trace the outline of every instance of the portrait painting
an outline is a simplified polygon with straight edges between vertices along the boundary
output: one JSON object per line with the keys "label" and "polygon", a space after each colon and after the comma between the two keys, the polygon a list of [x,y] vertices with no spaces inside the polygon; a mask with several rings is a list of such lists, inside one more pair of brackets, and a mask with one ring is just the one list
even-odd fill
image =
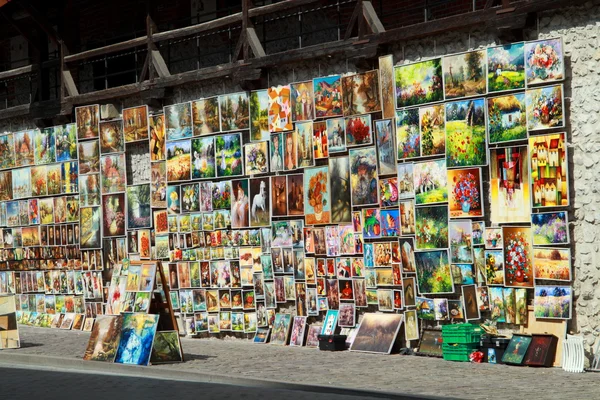
{"label": "portrait painting", "polygon": [[315,108],[313,103],[314,101],[313,85],[312,81],[306,81],[304,82],[292,83],[290,86],[291,94],[292,122],[305,121],[312,121],[314,117]]}

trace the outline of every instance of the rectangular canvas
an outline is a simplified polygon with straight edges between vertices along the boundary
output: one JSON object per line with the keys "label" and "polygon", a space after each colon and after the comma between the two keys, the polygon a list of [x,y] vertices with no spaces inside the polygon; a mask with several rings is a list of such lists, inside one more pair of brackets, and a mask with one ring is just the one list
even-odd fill
{"label": "rectangular canvas", "polygon": [[442,62],[442,58],[435,58],[430,60],[409,64],[394,67],[394,73],[396,104],[396,108],[400,108],[440,101],[444,101]]}
{"label": "rectangular canvas", "polygon": [[487,87],[488,93],[519,89],[525,88],[525,79],[524,44],[522,42],[487,48]]}
{"label": "rectangular canvas", "polygon": [[171,142],[167,142],[167,181],[171,182],[176,181],[186,181],[191,179],[191,140],[181,140],[179,141]]}
{"label": "rectangular canvas", "polygon": [[562,133],[550,134],[530,137],[529,142],[529,156],[532,199],[532,208],[569,206],[569,200],[568,173],[566,134]]}
{"label": "rectangular canvas", "polygon": [[207,137],[205,138],[195,138],[191,140],[191,175],[192,179],[197,179],[216,178],[216,165],[215,156],[214,137]]}
{"label": "rectangular canvas", "polygon": [[151,364],[170,363],[183,362],[183,353],[181,348],[181,344],[178,331],[162,331],[156,333],[152,349],[150,361]]}
{"label": "rectangular canvas", "polygon": [[7,296],[0,296],[0,349],[14,349],[20,347],[20,343],[19,330],[17,322],[17,316],[15,296],[11,295]]}
{"label": "rectangular canvas", "polygon": [[250,120],[250,137],[251,141],[256,141],[267,140],[269,136],[268,116],[269,102],[268,91],[265,89],[250,92],[249,104]]}
{"label": "rectangular canvas", "polygon": [[75,115],[77,130],[77,136],[80,140],[84,139],[97,138],[99,133],[100,109],[99,104],[79,107],[75,107]]}
{"label": "rectangular canvas", "polygon": [[146,314],[133,314],[125,313],[123,316],[122,330],[118,348],[115,358],[115,363],[139,365],[148,365],[150,359],[158,322],[158,315]]}
{"label": "rectangular canvas", "polygon": [[470,220],[464,220],[460,221],[449,221],[449,236],[450,246],[451,262],[454,264],[462,264],[467,263],[472,264],[474,260],[473,257],[472,229],[472,225]]}
{"label": "rectangular canvas", "polygon": [[523,364],[524,359],[532,340],[532,337],[528,335],[514,334],[513,335],[502,357],[502,362],[508,364],[520,365]]}
{"label": "rectangular canvas", "polygon": [[114,361],[121,337],[123,315],[98,315],[95,320],[87,347],[83,357],[84,360],[89,360],[110,362]]}
{"label": "rectangular canvas", "polygon": [[369,144],[373,144],[373,134],[370,114],[366,114],[345,118],[346,147],[350,147]]}
{"label": "rectangular canvas", "polygon": [[379,78],[381,90],[381,109],[383,118],[393,118],[395,111],[394,86],[394,67],[393,56],[392,54],[379,57]]}
{"label": "rectangular canvas", "polygon": [[459,218],[484,217],[483,198],[484,194],[481,176],[481,168],[469,168],[467,169],[449,169],[447,174],[449,199],[449,210],[451,218]]}
{"label": "rectangular canvas", "polygon": [[272,330],[270,342],[272,344],[281,345],[285,345],[288,339],[291,322],[292,314],[287,314],[277,313],[274,320]]}
{"label": "rectangular canvas", "polygon": [[452,278],[447,250],[434,250],[432,251],[425,251],[415,252],[415,257],[419,295],[433,294],[454,293],[454,284]]}
{"label": "rectangular canvas", "polygon": [[477,301],[477,296],[476,285],[463,285],[461,291],[462,289],[462,296],[464,307],[465,313],[465,317],[466,321],[477,320],[481,318],[479,309]]}
{"label": "rectangular canvas", "polygon": [[101,178],[102,176],[101,185],[102,193],[107,193],[124,192],[126,184],[126,170],[125,153],[115,154],[105,155],[101,157]]}
{"label": "rectangular canvas", "polygon": [[166,160],[166,147],[165,114],[160,114],[158,115],[153,115],[149,117],[150,129],[150,153],[151,161],[161,161]]}
{"label": "rectangular canvas", "polygon": [[438,249],[447,248],[449,243],[448,236],[448,205],[437,205],[439,206],[415,207],[416,233],[416,250],[429,249]]}
{"label": "rectangular canvas", "polygon": [[571,319],[573,289],[569,286],[536,286],[534,290],[534,299],[533,303],[534,309],[534,315],[536,319]]}
{"label": "rectangular canvas", "polygon": [[344,118],[330,118],[325,121],[326,125],[328,145],[328,149],[330,153],[335,153],[344,152],[346,149],[346,124]]}
{"label": "rectangular canvas", "polygon": [[503,143],[523,140],[527,138],[527,127],[525,97],[525,93],[514,93],[501,96],[489,98],[487,100],[487,115],[489,139],[489,143]]}
{"label": "rectangular canvas", "polygon": [[568,244],[570,241],[569,237],[568,220],[567,211],[555,211],[557,212],[533,213],[531,216],[531,224],[533,232],[533,245],[536,246],[557,245]]}
{"label": "rectangular canvas", "polygon": [[446,100],[481,95],[486,93],[486,54],[485,50],[477,50],[454,55],[450,55],[443,57],[443,63],[442,67],[443,71],[445,96]]}
{"label": "rectangular canvas", "polygon": [[296,143],[297,147],[296,151],[297,157],[297,166],[300,168],[315,166],[313,143],[313,121],[308,121],[306,122],[298,122],[295,124],[296,136]]}
{"label": "rectangular canvas", "polygon": [[563,85],[554,85],[556,86],[543,87],[532,89],[528,89],[525,93],[525,98],[527,118],[527,127],[529,131],[533,131],[554,128],[560,128],[565,126],[564,115],[563,116],[564,104]]}
{"label": "rectangular canvas", "polygon": [[293,126],[291,118],[291,90],[290,85],[281,85],[276,87],[272,87],[268,89],[269,104],[268,115],[269,132],[280,132],[292,130]]}
{"label": "rectangular canvas", "polygon": [[544,39],[525,43],[525,63],[526,81],[527,85],[544,84],[564,79],[564,51],[562,38],[553,38],[549,39]]}
{"label": "rectangular canvas", "polygon": [[215,147],[217,171],[217,177],[239,176],[244,174],[242,151],[242,138],[240,133],[233,133],[231,134],[220,135],[215,138]]}
{"label": "rectangular canvas", "polygon": [[330,76],[317,78],[313,79],[313,88],[315,100],[315,114],[317,118],[340,116],[343,114],[342,109],[342,90],[341,75],[332,75]]}
{"label": "rectangular canvas", "polygon": [[304,173],[304,193],[305,221],[307,225],[319,225],[331,223],[331,209],[329,177],[329,168],[325,166],[306,169]]}
{"label": "rectangular canvas", "polygon": [[191,103],[188,102],[184,103],[166,106],[164,107],[165,123],[166,137],[168,141],[188,138],[192,137],[192,122]]}
{"label": "rectangular canvas", "polygon": [[485,102],[483,98],[460,101],[445,104],[446,125],[446,146],[447,164],[449,168],[454,167],[462,167],[487,165],[486,128],[486,121]]}
{"label": "rectangular canvas", "polygon": [[329,179],[331,198],[331,211],[333,223],[346,223],[350,222],[352,218],[351,213],[351,194],[350,171],[349,158],[345,156],[343,157],[333,157],[328,159],[329,167],[329,171],[330,181]]}
{"label": "rectangular canvas", "polygon": [[419,108],[419,123],[421,152],[421,156],[446,155],[446,141],[447,143],[445,120],[445,106],[442,104]]}
{"label": "rectangular canvas", "polygon": [[502,226],[504,260],[504,284],[508,287],[533,287],[534,285],[532,262],[533,249],[532,248],[532,230],[530,227]]}
{"label": "rectangular canvas", "polygon": [[504,284],[504,261],[503,254],[501,250],[485,250],[486,280],[488,285],[492,286],[495,285],[500,285],[500,286]]}
{"label": "rectangular canvas", "polygon": [[534,278],[537,279],[563,281],[570,282],[572,278],[571,273],[571,253],[569,248],[533,248],[533,268]]}
{"label": "rectangular canvas", "polygon": [[36,133],[35,130],[28,130],[14,133],[14,142],[15,166],[25,166],[34,165],[34,138]]}
{"label": "rectangular canvas", "polygon": [[123,135],[123,120],[104,121],[100,123],[100,148],[101,154],[117,153],[125,151],[125,143]]}
{"label": "rectangular canvas", "polygon": [[355,351],[390,354],[402,323],[404,315],[400,314],[365,313],[360,323],[358,330],[350,348],[351,351]]}
{"label": "rectangular canvas", "polygon": [[396,159],[395,155],[396,151],[395,142],[395,131],[394,133],[395,124],[392,118],[388,119],[374,121],[374,126],[377,151],[378,151],[379,175],[389,175],[396,174]]}
{"label": "rectangular canvas", "polygon": [[307,81],[303,82],[293,83],[290,86],[291,92],[292,122],[305,121],[312,121],[314,118],[314,112],[315,108],[313,103],[314,101],[313,85],[312,81]]}
{"label": "rectangular canvas", "polygon": [[419,108],[410,108],[412,109],[397,110],[395,115],[396,129],[397,159],[400,160],[413,158],[421,156],[421,140],[419,120]]}
{"label": "rectangular canvas", "polygon": [[374,147],[367,147],[358,149],[350,149],[349,154],[350,167],[351,197],[353,206],[379,205],[378,185],[379,187],[376,154]]}
{"label": "rectangular canvas", "polygon": [[207,135],[220,132],[220,117],[218,96],[196,100],[191,102],[193,123],[193,136]]}
{"label": "rectangular canvas", "polygon": [[379,83],[379,76],[378,69],[366,72],[342,77],[342,82],[343,106],[344,116],[348,116],[367,113],[381,112],[381,107]]}
{"label": "rectangular canvas", "polygon": [[445,160],[433,160],[414,164],[413,174],[415,194],[415,204],[417,205],[448,202],[447,172]]}
{"label": "rectangular canvas", "polygon": [[252,175],[265,173],[269,172],[268,162],[269,144],[266,140],[259,142],[253,142],[244,145],[246,173],[246,175]]}
{"label": "rectangular canvas", "polygon": [[531,195],[529,181],[529,169],[527,163],[527,146],[519,146],[517,147],[511,147],[490,149],[490,196],[491,220],[492,224],[506,223],[531,222]]}
{"label": "rectangular canvas", "polygon": [[123,109],[123,131],[126,143],[149,139],[149,128],[148,105]]}

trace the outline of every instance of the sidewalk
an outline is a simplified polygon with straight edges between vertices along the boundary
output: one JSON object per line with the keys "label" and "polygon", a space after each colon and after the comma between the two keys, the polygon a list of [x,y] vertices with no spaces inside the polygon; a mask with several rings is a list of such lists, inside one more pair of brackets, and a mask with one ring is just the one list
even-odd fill
{"label": "sidewalk", "polygon": [[348,352],[322,352],[316,349],[261,345],[241,340],[197,339],[181,339],[186,363],[154,366],[145,368],[83,361],[82,358],[90,333],[20,326],[22,349],[0,351],[0,365],[53,367],[60,369],[150,377],[163,377],[167,379],[225,383],[247,386],[259,386],[263,385],[287,387],[291,384],[311,385],[412,395],[419,395],[469,399],[500,399],[571,398],[576,399],[597,398],[599,375],[592,373],[576,374],[566,373],[561,368],[543,369],[497,365],[449,362],[441,359],[394,355],[382,355]]}

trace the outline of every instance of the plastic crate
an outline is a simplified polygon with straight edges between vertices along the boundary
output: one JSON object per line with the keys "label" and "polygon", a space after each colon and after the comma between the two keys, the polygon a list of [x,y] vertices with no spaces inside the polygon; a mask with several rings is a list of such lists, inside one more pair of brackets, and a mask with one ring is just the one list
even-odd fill
{"label": "plastic crate", "polygon": [[474,343],[478,344],[480,342],[482,333],[482,329],[477,325],[467,323],[463,324],[459,324],[445,325],[442,328],[442,335],[443,343],[454,344],[463,344]]}
{"label": "plastic crate", "polygon": [[444,360],[453,361],[457,361],[466,362],[470,361],[469,358],[470,354],[478,349],[478,343],[460,344],[450,344],[444,343],[442,346]]}

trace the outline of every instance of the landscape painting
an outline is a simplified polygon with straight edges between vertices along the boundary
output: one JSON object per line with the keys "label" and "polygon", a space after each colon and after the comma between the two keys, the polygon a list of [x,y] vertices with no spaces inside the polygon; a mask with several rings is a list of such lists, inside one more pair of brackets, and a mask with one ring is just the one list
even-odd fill
{"label": "landscape painting", "polygon": [[525,76],[524,47],[524,43],[515,43],[506,45],[487,48],[487,60],[488,66],[487,71],[488,93],[510,90],[521,89],[525,87]]}
{"label": "landscape painting", "polygon": [[527,139],[527,125],[526,116],[525,93],[515,93],[502,96],[487,98],[487,110],[488,122],[489,140],[490,144],[495,143],[503,143]]}
{"label": "landscape painting", "polygon": [[269,139],[268,113],[269,107],[269,100],[268,91],[266,89],[250,92],[249,102],[250,122],[250,141],[260,141]]}
{"label": "landscape painting", "polygon": [[411,108],[413,109],[397,110],[395,119],[396,125],[396,142],[398,150],[397,159],[400,160],[413,158],[421,156],[421,140],[419,120],[419,108]]}
{"label": "landscape painting", "polygon": [[444,101],[443,85],[442,62],[440,57],[435,59],[404,65],[394,67],[395,94],[396,100],[396,108],[400,108],[417,105],[440,101]]}
{"label": "landscape painting", "polygon": [[383,118],[393,118],[395,113],[394,84],[393,56],[392,54],[379,57],[379,75],[381,91],[382,115]]}
{"label": "landscape painting", "polygon": [[149,136],[148,105],[144,105],[142,106],[123,109],[123,130],[125,138],[125,142],[128,143],[141,140],[148,140]]}
{"label": "landscape painting", "polygon": [[240,133],[233,133],[232,134],[220,135],[215,138],[215,147],[217,171],[217,177],[239,176],[243,174],[242,140]]}
{"label": "landscape painting", "polygon": [[191,174],[191,140],[180,140],[182,141],[171,142],[167,142],[167,181],[173,182],[174,181],[183,181],[190,180]]}
{"label": "landscape painting", "polygon": [[533,253],[533,262],[534,278],[537,279],[562,281],[571,282],[571,253],[569,248],[534,248]]}
{"label": "landscape painting", "polygon": [[421,155],[425,156],[442,155],[446,154],[446,138],[445,115],[445,109],[444,104],[419,108],[419,125],[420,133]]}
{"label": "landscape painting", "polygon": [[415,200],[415,204],[420,205],[447,202],[448,200],[447,173],[445,160],[433,160],[414,164],[414,172],[413,176],[414,180]]}
{"label": "landscape painting", "polygon": [[531,221],[533,233],[533,245],[535,246],[556,245],[569,244],[568,216],[566,211],[559,211],[557,212],[537,213],[531,214]]}
{"label": "landscape painting", "polygon": [[368,113],[381,112],[381,107],[378,70],[373,70],[368,72],[342,77],[343,108],[344,116],[349,116]]}
{"label": "landscape painting", "polygon": [[448,232],[448,207],[445,205],[438,205],[440,206],[415,207],[416,233],[416,250],[431,249],[443,249],[449,247]]}
{"label": "landscape painting", "polygon": [[192,137],[192,125],[191,104],[188,102],[186,103],[177,104],[164,107],[165,123],[165,128],[167,136],[167,140],[177,140]]}
{"label": "landscape painting", "polygon": [[375,120],[374,125],[376,142],[378,153],[379,171],[380,175],[389,175],[396,174],[396,158],[394,126],[395,126],[393,119]]}
{"label": "landscape painting", "polygon": [[281,85],[276,87],[272,87],[268,89],[269,104],[268,115],[268,120],[269,132],[273,133],[278,132],[289,131],[293,129],[293,126],[291,118],[291,98],[290,100],[291,92],[290,85]]}
{"label": "landscape painting", "polygon": [[192,156],[192,179],[197,179],[216,178],[216,172],[214,137],[207,137],[205,138],[194,138],[191,142],[192,150],[191,148]]}
{"label": "landscape painting", "polygon": [[15,166],[19,167],[24,166],[34,165],[35,162],[34,157],[34,142],[35,130],[28,130],[14,133],[14,142]]}
{"label": "landscape painting", "polygon": [[536,286],[534,290],[534,299],[533,303],[534,311],[534,315],[536,319],[571,319],[572,303],[572,288],[568,286]]}
{"label": "landscape painting", "polygon": [[219,104],[218,97],[213,97],[197,100],[192,102],[193,134],[194,136],[207,135],[220,132],[220,123]]}
{"label": "landscape painting", "polygon": [[487,165],[486,128],[485,117],[485,104],[484,99],[469,100],[446,103],[446,144],[447,164],[448,168],[455,167],[480,166]]}
{"label": "landscape painting", "polygon": [[228,94],[219,96],[219,105],[221,121],[221,131],[225,132],[229,131],[247,129],[249,128],[249,120],[250,116],[249,111],[249,104],[247,92],[240,92],[238,93]]}
{"label": "landscape painting", "polygon": [[453,55],[443,57],[443,69],[445,97],[447,100],[481,95],[486,93],[486,54],[485,50],[479,50]]}
{"label": "landscape painting", "polygon": [[451,272],[447,250],[435,250],[433,251],[424,251],[415,253],[415,259],[416,265],[418,290],[420,295],[454,293],[454,285]]}
{"label": "landscape painting", "polygon": [[125,143],[123,135],[123,120],[114,120],[112,121],[104,121],[100,123],[100,148],[101,154],[116,153],[125,151]]}

